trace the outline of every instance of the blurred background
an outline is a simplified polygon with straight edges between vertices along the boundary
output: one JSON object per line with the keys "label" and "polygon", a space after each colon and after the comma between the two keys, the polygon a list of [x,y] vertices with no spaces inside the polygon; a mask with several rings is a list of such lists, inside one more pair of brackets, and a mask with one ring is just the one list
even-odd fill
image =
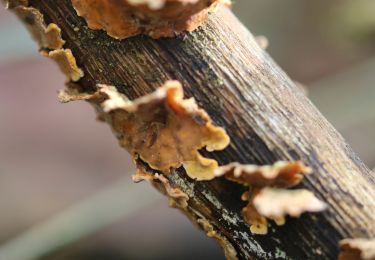
{"label": "blurred background", "polygon": [[[85,103],[75,102],[63,105],[57,102],[57,90],[64,87],[65,78],[54,63],[38,55],[36,45],[17,18],[0,6],[0,240],[0,259],[11,259],[11,254],[21,260],[34,256],[41,259],[188,259],[203,258],[224,259],[219,246],[196,228],[177,210],[168,208],[167,199],[160,195],[147,183],[133,184],[130,177],[134,170],[132,162],[127,153],[120,149],[108,126],[96,122],[93,109]],[[360,156],[371,168],[375,167],[375,70],[375,0],[317,0],[311,1],[289,0],[278,1],[268,0],[236,0],[233,9],[254,35],[265,35],[269,40],[269,53],[292,78],[307,87],[310,98],[335,127],[339,130]]]}

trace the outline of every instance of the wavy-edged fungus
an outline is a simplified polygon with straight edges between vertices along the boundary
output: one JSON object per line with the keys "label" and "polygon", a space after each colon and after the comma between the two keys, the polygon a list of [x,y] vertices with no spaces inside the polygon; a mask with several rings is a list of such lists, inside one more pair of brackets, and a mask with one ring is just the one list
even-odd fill
{"label": "wavy-edged fungus", "polygon": [[253,192],[252,193],[248,192],[244,193],[242,197],[242,200],[249,201],[249,203],[242,210],[242,214],[245,221],[249,224],[251,233],[261,235],[267,234],[268,230],[268,225],[267,227],[268,222],[266,218],[259,213],[254,206],[252,202],[253,199],[259,190],[253,190]]}
{"label": "wavy-edged fungus", "polygon": [[42,52],[43,55],[47,57],[51,58],[56,61],[56,62],[60,68],[64,73],[66,75],[67,79],[73,81],[77,81],[84,76],[84,74],[82,70],[77,66],[76,60],[72,53],[70,49],[58,49],[52,51],[46,52]]}
{"label": "wavy-edged fungus", "polygon": [[27,6],[29,5],[28,0],[10,0],[6,2],[8,8],[12,9],[21,20],[23,21],[33,37],[38,43],[41,49],[41,54],[55,60],[62,71],[66,74],[68,81],[78,81],[84,74],[82,70],[77,66],[75,57],[73,55],[71,50],[62,48],[66,42],[62,39],[61,30],[55,23],[46,24],[43,16],[37,8]]}
{"label": "wavy-edged fungus", "polygon": [[65,43],[61,36],[61,30],[56,24],[52,23],[46,25],[44,19],[43,15],[36,9],[32,7],[27,7],[27,1],[8,1],[8,7],[13,9],[17,15],[25,24],[35,40],[38,42],[39,46],[43,48],[54,49],[60,49]]}
{"label": "wavy-edged fungus", "polygon": [[[172,37],[183,31],[191,31],[198,27],[202,22],[206,20],[210,11],[212,11],[221,0],[72,0],[72,4],[76,10],[78,15],[84,17],[90,29],[101,29],[106,30],[107,34],[117,39],[122,39],[141,34],[146,34],[154,38],[167,37]],[[228,4],[228,0],[224,1]]]}
{"label": "wavy-edged fungus", "polygon": [[338,257],[339,260],[375,260],[375,239],[356,238],[354,239],[345,239],[340,241],[339,244],[341,251]]}
{"label": "wavy-edged fungus", "polygon": [[[135,100],[131,101],[124,95],[118,92],[114,86],[98,85],[97,93],[87,96],[66,90],[59,95],[66,101],[87,99],[95,105],[101,118],[108,122],[117,136],[121,145],[127,149],[134,157],[138,157],[148,164],[151,168],[167,174],[174,168],[184,167],[188,176],[198,180],[210,180],[214,178],[214,172],[218,167],[217,161],[203,157],[197,150],[205,147],[208,151],[222,150],[229,145],[230,140],[224,129],[213,125],[211,118],[204,110],[200,109],[193,98],[184,99],[182,85],[177,81],[167,81],[164,85],[152,93]],[[71,94],[77,96],[69,96]]]}
{"label": "wavy-edged fungus", "polygon": [[58,91],[58,100],[62,103],[67,103],[72,101],[83,100],[87,100],[91,98],[92,98],[92,94],[87,93],[83,92],[80,85],[70,82],[68,83],[67,84],[68,88],[61,90]]}
{"label": "wavy-edged fungus", "polygon": [[243,165],[239,163],[235,162],[224,166],[219,167],[215,172],[216,177],[224,176],[229,180],[248,186],[257,187],[271,186],[276,187],[280,187],[284,188],[291,187],[296,185],[303,179],[304,175],[311,173],[311,169],[305,166],[302,162],[298,161],[290,162],[280,161],[272,165],[261,166],[255,165]]}
{"label": "wavy-edged fungus", "polygon": [[302,189],[291,190],[285,189],[267,188],[263,188],[254,196],[253,200],[253,204],[256,209],[261,215],[271,219],[283,219],[287,215],[294,217],[299,217],[302,213],[307,212],[318,212],[323,210],[326,208],[326,204],[316,198],[314,194],[308,190]]}
{"label": "wavy-edged fungus", "polygon": [[311,169],[299,161],[289,162],[280,161],[270,166],[244,165],[237,163],[232,163],[218,168],[215,172],[216,177],[224,176],[229,180],[243,185],[249,187],[249,190],[242,195],[242,200],[249,202],[242,210],[243,217],[250,226],[250,231],[255,234],[267,234],[268,230],[268,223],[267,218],[274,220],[277,225],[283,225],[285,222],[285,215],[296,217],[300,216],[304,212],[317,212],[325,209],[325,204],[319,200],[310,192],[306,190],[288,190],[286,189],[294,186],[300,183],[306,174],[311,173]]}

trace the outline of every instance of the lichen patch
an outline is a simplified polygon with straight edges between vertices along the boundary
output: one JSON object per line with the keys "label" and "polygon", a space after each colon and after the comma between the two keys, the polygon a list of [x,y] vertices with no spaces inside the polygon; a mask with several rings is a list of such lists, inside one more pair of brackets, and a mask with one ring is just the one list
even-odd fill
{"label": "lichen patch", "polygon": [[250,231],[254,234],[264,235],[268,233],[268,219],[272,219],[277,225],[281,225],[285,224],[285,216],[299,217],[304,212],[315,212],[324,210],[327,206],[314,196],[310,191],[304,190],[288,190],[286,189],[294,186],[300,183],[306,174],[311,173],[311,169],[299,161],[291,162],[286,162],[280,161],[271,166],[243,165],[237,163],[233,163],[220,167],[214,171],[216,177],[224,176],[229,180],[239,183],[249,188],[242,196],[241,199],[248,202],[247,206],[242,209],[242,214],[245,220],[250,225]]}
{"label": "lichen patch", "polygon": [[341,251],[338,257],[339,260],[375,260],[375,239],[356,238],[354,239],[345,239],[340,241],[339,244]]}
{"label": "lichen patch", "polygon": [[139,34],[146,34],[154,38],[167,37],[172,37],[183,31],[192,31],[207,19],[208,14],[221,0],[72,0],[72,3],[78,15],[84,17],[90,29],[103,29],[111,36],[117,39],[124,39]]}
{"label": "lichen patch", "polygon": [[50,52],[44,51],[40,52],[45,56],[51,58],[56,61],[56,62],[60,68],[66,76],[68,80],[70,80],[74,82],[79,80],[80,78],[84,76],[84,74],[82,70],[77,66],[76,60],[72,53],[70,49],[57,49],[59,50],[48,51]]}

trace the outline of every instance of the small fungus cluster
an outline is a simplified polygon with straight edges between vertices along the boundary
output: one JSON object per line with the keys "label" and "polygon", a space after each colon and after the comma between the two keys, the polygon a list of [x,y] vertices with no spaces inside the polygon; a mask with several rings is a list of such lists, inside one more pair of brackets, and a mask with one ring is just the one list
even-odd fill
{"label": "small fungus cluster", "polygon": [[7,8],[12,9],[23,22],[31,33],[33,37],[38,43],[40,47],[40,51],[42,55],[51,58],[56,61],[60,68],[66,76],[68,81],[78,81],[83,75],[83,71],[77,66],[75,57],[73,55],[70,49],[64,49],[63,47],[65,43],[61,36],[61,29],[54,23],[46,24],[43,16],[40,11],[33,7],[29,7],[29,4],[27,0],[7,0]]}
{"label": "small fungus cluster", "polygon": [[243,201],[248,201],[247,206],[243,208],[242,213],[245,220],[250,226],[250,231],[255,234],[267,234],[268,230],[268,223],[267,218],[275,221],[277,225],[283,225],[285,222],[285,216],[299,217],[304,212],[317,212],[325,209],[325,204],[318,199],[309,191],[304,189],[290,190],[287,189],[300,183],[306,174],[310,173],[311,169],[305,166],[300,161],[292,162],[284,162],[280,161],[271,166],[242,165],[238,163],[232,163],[228,165],[220,167],[214,172],[216,177],[224,176],[229,180],[243,185],[250,188],[242,196]]}
{"label": "small fungus cluster", "polygon": [[[199,181],[208,180],[223,176],[230,180],[250,188],[243,194],[242,199],[249,202],[242,212],[244,218],[250,226],[250,231],[255,234],[268,234],[268,219],[272,219],[279,225],[284,225],[286,215],[298,217],[304,212],[317,212],[325,209],[326,205],[314,196],[310,191],[304,189],[288,190],[301,182],[305,175],[310,173],[311,169],[305,166],[300,162],[278,162],[271,166],[242,165],[238,163],[233,163],[219,167],[216,160],[205,158],[199,153],[199,149],[205,148],[209,151],[221,150],[227,147],[230,140],[224,129],[213,125],[212,120],[205,111],[199,108],[193,98],[184,100],[182,86],[178,81],[168,81],[153,93],[131,101],[113,86],[97,85],[97,92],[90,94],[82,93],[71,87],[59,93],[60,100],[64,102],[75,100],[87,100],[94,104],[101,119],[109,123],[119,140],[120,144],[128,150],[135,158],[139,158],[154,170],[159,171],[167,175],[174,169],[183,166],[188,176]],[[188,200],[180,191],[170,187],[168,181],[160,174],[152,175],[138,170],[134,180],[147,180],[155,184],[164,186],[161,190],[174,200],[178,197]]]}

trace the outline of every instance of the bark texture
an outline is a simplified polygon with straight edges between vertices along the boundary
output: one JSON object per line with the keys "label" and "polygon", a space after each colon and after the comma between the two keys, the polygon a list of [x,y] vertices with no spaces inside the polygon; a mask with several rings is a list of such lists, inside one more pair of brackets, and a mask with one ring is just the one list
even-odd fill
{"label": "bark texture", "polygon": [[[233,162],[257,164],[270,164],[280,160],[301,160],[313,169],[313,174],[306,177],[301,186],[312,191],[329,206],[325,212],[317,214],[305,214],[299,219],[287,219],[286,225],[279,227],[272,224],[268,235],[252,235],[241,214],[241,210],[245,203],[240,200],[243,187],[223,179],[197,182],[189,178],[181,167],[167,177],[172,185],[178,185],[189,197],[186,214],[208,231],[212,229],[231,243],[240,259],[335,259],[338,254],[338,241],[345,237],[375,237],[375,181],[373,173],[363,164],[339,134],[326,120],[302,92],[257,44],[252,35],[226,7],[220,7],[217,13],[211,14],[209,20],[193,33],[183,34],[177,37],[155,40],[145,36],[139,36],[120,41],[110,37],[103,31],[95,31],[88,29],[84,20],[77,16],[69,0],[30,0],[30,4],[42,13],[46,22],[57,24],[61,29],[62,37],[66,42],[64,47],[71,50],[85,76],[76,82],[87,91],[94,91],[97,83],[113,85],[132,100],[153,91],[169,79],[179,80],[183,85],[187,96],[195,98],[200,106],[206,110],[216,124],[225,128],[231,139],[231,145],[223,151],[203,154],[217,160],[221,165]],[[208,221],[211,226],[205,228]]]}

